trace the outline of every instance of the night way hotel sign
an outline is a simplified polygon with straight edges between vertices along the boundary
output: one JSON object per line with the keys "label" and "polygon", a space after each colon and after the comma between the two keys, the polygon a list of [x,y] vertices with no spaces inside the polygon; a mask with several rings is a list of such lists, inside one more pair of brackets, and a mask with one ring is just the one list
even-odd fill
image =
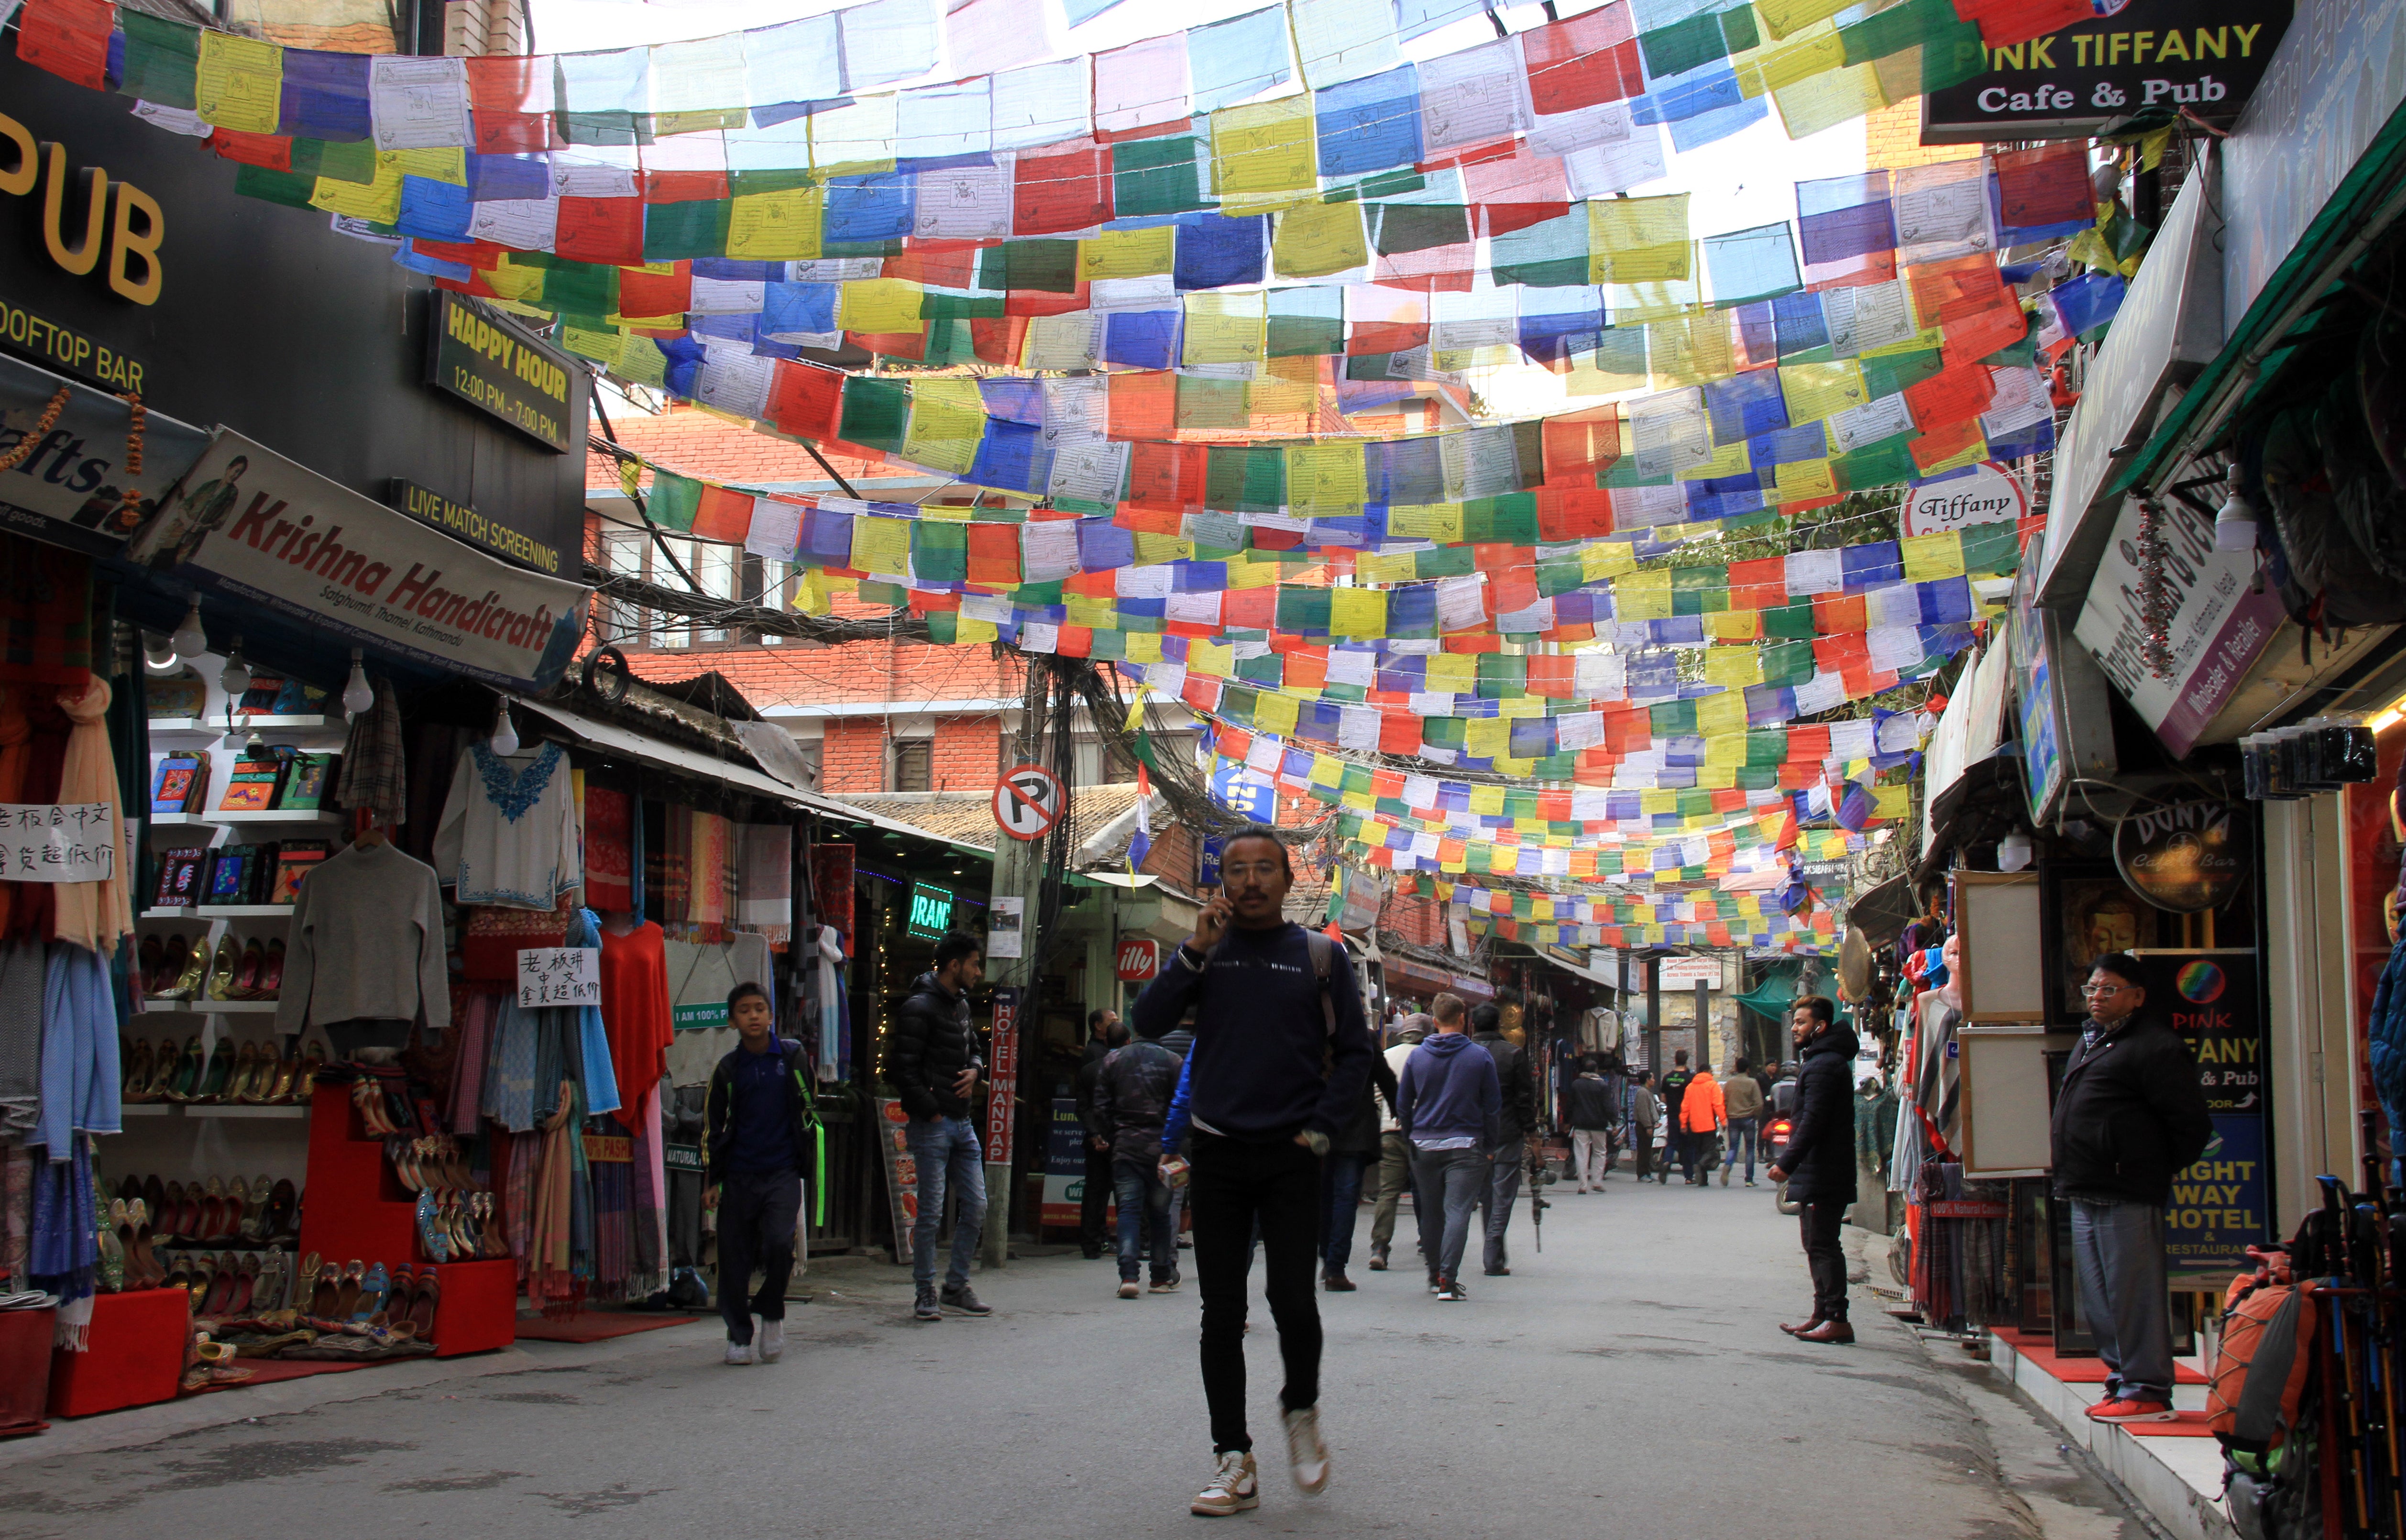
{"label": "night way hotel sign", "polygon": [[572,403],[577,400],[570,372],[582,367],[488,308],[446,290],[432,293],[428,384],[456,396],[563,453],[575,446],[585,429],[582,421],[570,422]]}

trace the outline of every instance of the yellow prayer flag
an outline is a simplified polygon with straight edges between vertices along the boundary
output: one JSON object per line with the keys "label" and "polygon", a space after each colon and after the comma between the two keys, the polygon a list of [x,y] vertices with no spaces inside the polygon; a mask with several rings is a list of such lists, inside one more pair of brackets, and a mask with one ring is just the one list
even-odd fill
{"label": "yellow prayer flag", "polygon": [[483,275],[496,293],[508,300],[530,301],[539,297],[543,287],[545,272],[543,268],[511,263],[506,255],[496,266]]}
{"label": "yellow prayer flag", "polygon": [[405,149],[393,152],[398,168],[404,175],[458,186],[467,186],[465,149],[457,147]]}
{"label": "yellow prayer flag", "polygon": [[739,196],[731,200],[726,250],[728,258],[750,260],[816,260],[821,252],[823,189],[808,188]]}
{"label": "yellow prayer flag", "polygon": [[1218,678],[1226,677],[1234,668],[1233,644],[1211,642],[1197,638],[1190,640],[1188,644],[1187,666],[1189,674]]}
{"label": "yellow prayer flag", "polygon": [[1630,284],[1687,278],[1691,275],[1692,249],[1689,235],[1689,194],[1684,192],[1653,197],[1590,200],[1590,282]]}
{"label": "yellow prayer flag", "polygon": [[1880,819],[1901,819],[1908,815],[1911,810],[1912,787],[1908,784],[1901,784],[1875,786],[1874,791],[1874,816]]}
{"label": "yellow prayer flag", "polygon": [[1797,140],[1881,109],[1891,102],[1875,64],[1865,64],[1850,67],[1836,67],[1776,87],[1773,93],[1789,137]]}
{"label": "yellow prayer flag", "polygon": [[1224,363],[1251,363],[1258,361],[1266,345],[1267,294],[1258,290],[1251,293],[1190,293],[1184,297],[1182,361],[1186,366]]}
{"label": "yellow prayer flag", "polygon": [[920,286],[908,280],[878,278],[845,281],[842,287],[839,308],[839,325],[842,330],[869,333],[916,332],[922,326],[922,291]]}
{"label": "yellow prayer flag", "polygon": [[1752,648],[1713,647],[1705,650],[1704,675],[1705,682],[1724,685],[1734,689],[1762,683],[1762,655]]}
{"label": "yellow prayer flag", "polygon": [[1413,504],[1391,505],[1387,527],[1390,537],[1426,539],[1441,544],[1459,544],[1464,536],[1464,512],[1460,503]]}
{"label": "yellow prayer flag", "polygon": [[1589,583],[1634,571],[1635,562],[1634,544],[1625,541],[1592,543],[1580,551],[1582,582]]}
{"label": "yellow prayer flag", "polygon": [[1734,688],[1717,694],[1699,697],[1694,703],[1699,732],[1706,736],[1740,733],[1746,730],[1748,724],[1746,702],[1742,694]]}
{"label": "yellow prayer flag", "polygon": [[1738,439],[1727,445],[1716,446],[1711,459],[1675,473],[1675,480],[1719,479],[1745,474],[1752,469],[1749,445],[1746,439]]}
{"label": "yellow prayer flag", "polygon": [[1503,698],[1496,701],[1498,714],[1506,719],[1541,717],[1547,714],[1547,700],[1543,698],[1532,695],[1521,695]]}
{"label": "yellow prayer flag", "polygon": [[1696,314],[1646,323],[1649,374],[1654,389],[1727,380],[1738,371],[1730,311],[1708,309]]}
{"label": "yellow prayer flag", "polygon": [[1806,502],[1837,496],[1839,491],[1832,463],[1827,459],[1783,462],[1776,467],[1776,483],[1777,499],[1784,503]]}
{"label": "yellow prayer flag", "polygon": [[1734,643],[1761,640],[1762,618],[1759,611],[1748,609],[1734,609],[1721,612],[1705,614],[1701,617],[1705,637],[1713,642]]}
{"label": "yellow prayer flag", "polygon": [[1757,0],[1755,10],[1769,36],[1775,40],[1783,40],[1815,22],[1831,17],[1846,7],[1847,0]]}
{"label": "yellow prayer flag", "polygon": [[1334,203],[1312,202],[1295,205],[1278,218],[1272,247],[1273,262],[1280,277],[1323,276],[1366,264],[1368,256],[1359,199]]}
{"label": "yellow prayer flag", "polygon": [[1391,553],[1361,552],[1355,558],[1355,573],[1358,580],[1369,584],[1387,584],[1409,582],[1416,576],[1416,563],[1412,552]]}
{"label": "yellow prayer flag", "polygon": [[1440,652],[1424,656],[1424,674],[1428,691],[1434,693],[1471,694],[1476,690],[1476,657],[1467,654]]}
{"label": "yellow prayer flag", "polygon": [[988,643],[998,640],[999,628],[992,621],[963,615],[957,619],[955,629],[955,643],[961,644]]}
{"label": "yellow prayer flag", "polygon": [[[1154,663],[1162,660],[1162,635],[1158,632],[1130,631],[1125,634],[1125,657],[1127,661],[1137,663]],[[1124,730],[1133,733],[1141,720],[1145,692],[1140,688],[1130,708],[1128,724]]]}
{"label": "yellow prayer flag", "polygon": [[[318,177],[310,201],[312,205],[336,214],[389,224],[399,217],[403,177],[395,153],[375,152],[374,176],[369,183],[344,182],[324,177]],[[203,33],[204,45],[218,34]]]}
{"label": "yellow prayer flag", "polygon": [[905,460],[957,474],[966,473],[973,463],[987,420],[974,378],[915,380],[909,423],[899,453]]}
{"label": "yellow prayer flag", "polygon": [[1900,542],[1904,577],[1909,581],[1920,582],[1964,575],[1965,571],[1960,533],[1952,530],[1920,535],[1904,537]]}
{"label": "yellow prayer flag", "polygon": [[1287,502],[1294,508],[1329,509],[1357,507],[1366,502],[1366,480],[1364,451],[1360,442],[1295,444],[1285,450]]}
{"label": "yellow prayer flag", "polygon": [[1612,585],[1615,617],[1625,620],[1668,619],[1672,614],[1671,572],[1667,570],[1633,572],[1614,579]]}
{"label": "yellow prayer flag", "polygon": [[1232,590],[1243,590],[1276,585],[1281,576],[1281,565],[1274,560],[1266,561],[1231,559],[1226,563],[1227,587]]}
{"label": "yellow prayer flag", "polygon": [[1867,397],[1860,362],[1851,360],[1830,362],[1781,365],[1777,373],[1790,425],[1818,420],[1863,404]]}
{"label": "yellow prayer flag", "polygon": [[1254,726],[1257,730],[1281,737],[1290,736],[1293,732],[1299,715],[1300,698],[1265,690],[1257,697],[1254,711]]}
{"label": "yellow prayer flag", "polygon": [[1311,94],[1307,92],[1273,101],[1223,108],[1210,114],[1212,190],[1218,194],[1273,194],[1310,191],[1316,187],[1316,131]]}
{"label": "yellow prayer flag", "polygon": [[[1465,720],[1466,753],[1479,757],[1490,757],[1508,747],[1508,725],[1499,719],[1472,717]],[[1470,787],[1469,811],[1479,815],[1501,815],[1505,810],[1506,788],[1500,784],[1479,784]]]}
{"label": "yellow prayer flag", "polygon": [[1376,638],[1385,636],[1387,622],[1387,594],[1382,590],[1353,587],[1331,589],[1331,613],[1329,628],[1331,635],[1356,638]]}
{"label": "yellow prayer flag", "polygon": [[1171,273],[1174,263],[1174,227],[1166,225],[1149,229],[1101,233],[1079,242],[1078,276],[1083,282],[1101,278],[1124,278]]}
{"label": "yellow prayer flag", "polygon": [[853,545],[848,565],[857,572],[897,576],[910,576],[911,520],[863,516],[853,518]]}
{"label": "yellow prayer flag", "polygon": [[1192,559],[1194,544],[1182,536],[1150,531],[1134,531],[1133,543],[1136,566],[1160,566],[1178,560]]}
{"label": "yellow prayer flag", "polygon": [[[200,31],[194,86],[194,105],[197,114],[211,124],[237,132],[271,134],[276,132],[281,113],[282,49],[278,45],[217,30]],[[379,175],[384,165],[379,154]]]}

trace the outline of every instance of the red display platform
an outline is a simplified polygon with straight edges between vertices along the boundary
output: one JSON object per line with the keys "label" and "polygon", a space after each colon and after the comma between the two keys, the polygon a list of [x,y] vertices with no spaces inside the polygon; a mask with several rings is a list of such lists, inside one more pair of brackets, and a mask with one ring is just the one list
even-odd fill
{"label": "red display platform", "polygon": [[[2051,1339],[2007,1329],[1996,1329],[1993,1334],[2054,1378],[2065,1384],[2103,1384],[2108,1373],[2101,1359],[2094,1356],[2060,1357],[2052,1349]],[[2208,1383],[2205,1377],[2188,1364],[2175,1363],[2175,1383],[2188,1385]]]}
{"label": "red display platform", "polygon": [[89,1350],[81,1352],[60,1350],[51,1355],[49,1414],[54,1417],[79,1417],[169,1400],[176,1396],[185,1362],[185,1339],[191,1318],[189,1294],[184,1290],[163,1288],[96,1296],[88,1335]]}
{"label": "red display platform", "polygon": [[0,1311],[0,1437],[35,1434],[48,1427],[46,1413],[57,1312],[52,1307]]}
{"label": "red display platform", "polygon": [[449,1357],[511,1346],[517,1339],[517,1269],[515,1261],[506,1259],[448,1264],[434,1268],[442,1290],[432,1335],[437,1357]]}
{"label": "red display platform", "polygon": [[587,1311],[559,1321],[540,1316],[522,1320],[517,1328],[519,1339],[582,1344],[595,1342],[662,1328],[691,1323],[700,1318],[693,1315],[631,1314],[624,1311]]}
{"label": "red display platform", "polygon": [[2209,1423],[2211,1413],[2201,1410],[2184,1410],[2176,1413],[2176,1420],[2169,1422],[2131,1422],[2117,1424],[2133,1436],[2150,1437],[2210,1437],[2214,1434]]}
{"label": "red display platform", "polygon": [[299,1238],[300,1254],[318,1253],[329,1265],[342,1265],[354,1259],[392,1268],[422,1260],[417,1239],[414,1197],[402,1185],[384,1156],[382,1137],[366,1132],[347,1085],[320,1083],[313,1094],[307,1164],[306,1195]]}

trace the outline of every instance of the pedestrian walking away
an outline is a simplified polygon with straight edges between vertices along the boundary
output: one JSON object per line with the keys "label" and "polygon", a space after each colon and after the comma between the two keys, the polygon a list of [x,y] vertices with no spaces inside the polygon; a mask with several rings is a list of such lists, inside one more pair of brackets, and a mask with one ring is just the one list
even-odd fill
{"label": "pedestrian walking away", "polygon": [[1500,1008],[1485,1003],[1469,1012],[1473,1040],[1487,1051],[1495,1064],[1502,1100],[1498,1132],[1487,1173],[1488,1186],[1481,1197],[1484,1213],[1483,1273],[1491,1277],[1509,1276],[1506,1235],[1514,1213],[1522,1175],[1523,1147],[1536,1129],[1536,1088],[1533,1071],[1522,1048],[1502,1034]]}
{"label": "pedestrian walking away", "polygon": [[1366,1173],[1381,1158],[1382,1123],[1397,1089],[1395,1076],[1382,1056],[1373,1056],[1354,1117],[1333,1137],[1323,1166],[1320,1248],[1323,1288],[1328,1292],[1352,1293],[1357,1288],[1347,1276]]}
{"label": "pedestrian walking away", "polygon": [[1628,1080],[1624,1095],[1624,1122],[1634,1154],[1635,1178],[1642,1181],[1653,1175],[1656,1132],[1665,1121],[1661,1100],[1654,1091],[1652,1071],[1639,1070]]}
{"label": "pedestrian walking away", "polygon": [[921,976],[901,1007],[887,1046],[887,1070],[907,1117],[906,1139],[918,1178],[917,1212],[912,1234],[915,1320],[929,1321],[942,1320],[935,1277],[935,1250],[948,1193],[956,1200],[951,1259],[941,1294],[941,1306],[971,1316],[991,1314],[969,1283],[969,1264],[978,1249],[987,1206],[980,1139],[973,1120],[984,1063],[966,996],[983,979],[983,953],[976,938],[954,933],[936,943],[934,970]]}
{"label": "pedestrian walking away", "polygon": [[2201,1157],[2215,1132],[2195,1064],[2181,1036],[2146,1012],[2147,998],[2137,959],[2118,951],[2096,958],[2085,991],[2088,1016],[2062,1072],[2051,1119],[2053,1187],[2071,1205],[2071,1234],[2078,1304],[2107,1372],[2102,1399],[2087,1409],[2092,1420],[2116,1422],[2172,1421],[2173,1357],[2166,1283],[2165,1220],[2173,1177]]}
{"label": "pedestrian walking away", "polygon": [[1472,1211],[1489,1187],[1488,1170],[1501,1143],[1502,1095],[1493,1057],[1466,1036],[1463,1001],[1450,994],[1438,994],[1435,1002],[1436,1033],[1413,1050],[1399,1079],[1397,1105],[1400,1122],[1414,1149],[1416,1212],[1430,1289],[1441,1302],[1459,1302],[1467,1297],[1459,1278]]}
{"label": "pedestrian walking away", "polygon": [[[775,1363],[784,1351],[785,1294],[794,1268],[802,1180],[813,1175],[815,1115],[802,1044],[774,1035],[771,1001],[759,984],[739,983],[729,995],[729,1020],[739,1035],[739,1045],[721,1059],[711,1075],[705,1104],[705,1183],[717,1188],[718,1296],[728,1337],[724,1362],[730,1365]],[[757,1291],[747,1293],[755,1267],[763,1275]]]}
{"label": "pedestrian walking away", "polygon": [[1161,1145],[1171,1099],[1182,1067],[1178,1055],[1158,1042],[1139,1039],[1115,1048],[1101,1060],[1092,1084],[1093,1126],[1104,1128],[1118,1210],[1116,1239],[1120,1299],[1136,1299],[1150,1236],[1150,1287],[1155,1293],[1174,1293],[1180,1282],[1168,1183],[1161,1174]]}
{"label": "pedestrian walking away", "polygon": [[1565,1091],[1566,1114],[1578,1194],[1600,1190],[1608,1166],[1610,1132],[1616,1120],[1617,1099],[1597,1058],[1582,1057],[1579,1071]]}
{"label": "pedestrian walking away", "polygon": [[1104,1225],[1115,1179],[1111,1130],[1096,1119],[1094,1102],[1096,1078],[1103,1058],[1127,1041],[1127,1032],[1117,1012],[1104,1008],[1088,1013],[1088,1037],[1075,1081],[1075,1108],[1085,1135],[1085,1172],[1081,1192],[1081,1253],[1090,1260],[1101,1257],[1108,1250]]}
{"label": "pedestrian walking away", "polygon": [[1354,1117],[1374,1053],[1351,962],[1338,942],[1284,919],[1282,906],[1294,878],[1288,851],[1272,829],[1253,824],[1227,836],[1222,850],[1222,888],[1207,902],[1192,934],[1136,1003],[1139,1034],[1159,1037],[1195,1009],[1195,1040],[1186,1064],[1192,1170],[1170,1169],[1169,1180],[1188,1180],[1202,1313],[1200,1360],[1215,1462],[1213,1477],[1189,1505],[1196,1514],[1221,1517],[1258,1505],[1257,1473],[1246,1420],[1246,1277],[1256,1223],[1266,1261],[1266,1285],[1285,1373],[1281,1400],[1292,1477],[1306,1495],[1325,1490],[1330,1463],[1317,1419],[1322,1333],[1312,1284],[1320,1205],[1320,1162],[1334,1137]]}
{"label": "pedestrian walking away", "polygon": [[1686,1049],[1674,1052],[1673,1068],[1662,1077],[1658,1089],[1664,1112],[1663,1130],[1663,1144],[1659,1180],[1666,1185],[1672,1166],[1684,1156],[1685,1145],[1681,1119],[1681,1103],[1685,1090],[1693,1078]]}
{"label": "pedestrian walking away", "polygon": [[1794,1002],[1790,1029],[1801,1057],[1791,1132],[1768,1173],[1773,1182],[1787,1181],[1789,1197],[1799,1205],[1800,1227],[1814,1293],[1812,1314],[1802,1326],[1782,1325],[1782,1330],[1804,1341],[1846,1345],[1855,1339],[1847,1317],[1846,1263],[1839,1237],[1845,1211],[1857,1196],[1850,1067],[1859,1044],[1853,1030],[1836,1022],[1834,1007],[1827,997],[1808,996]]}
{"label": "pedestrian walking away", "polygon": [[[1382,1107],[1380,1162],[1368,1268],[1373,1271],[1386,1271],[1401,1197],[1412,1183],[1410,1148],[1390,1097]],[[1381,1059],[1392,1076],[1398,1077],[1413,1048],[1425,1038],[1434,1028],[1433,1017],[1417,1011],[1400,1018],[1394,1028],[1394,1042],[1385,1050]]]}
{"label": "pedestrian walking away", "polygon": [[1737,1166],[1741,1147],[1744,1151],[1744,1186],[1754,1187],[1758,1133],[1765,1100],[1762,1083],[1750,1069],[1750,1059],[1741,1056],[1735,1062],[1733,1073],[1721,1087],[1728,1146],[1720,1165],[1720,1184],[1727,1187],[1733,1170]]}

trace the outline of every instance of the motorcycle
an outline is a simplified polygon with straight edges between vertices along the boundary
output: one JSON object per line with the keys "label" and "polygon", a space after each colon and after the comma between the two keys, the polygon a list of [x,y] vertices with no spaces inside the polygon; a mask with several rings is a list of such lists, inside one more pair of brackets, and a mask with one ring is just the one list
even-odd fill
{"label": "motorcycle", "polygon": [[[1793,1118],[1788,1115],[1776,1115],[1766,1123],[1762,1132],[1762,1143],[1772,1153],[1771,1158],[1774,1165],[1778,1165],[1793,1129]],[[1776,1184],[1774,1196],[1777,1212],[1792,1216],[1800,1211],[1801,1205],[1788,1199],[1788,1181],[1784,1178]]]}

